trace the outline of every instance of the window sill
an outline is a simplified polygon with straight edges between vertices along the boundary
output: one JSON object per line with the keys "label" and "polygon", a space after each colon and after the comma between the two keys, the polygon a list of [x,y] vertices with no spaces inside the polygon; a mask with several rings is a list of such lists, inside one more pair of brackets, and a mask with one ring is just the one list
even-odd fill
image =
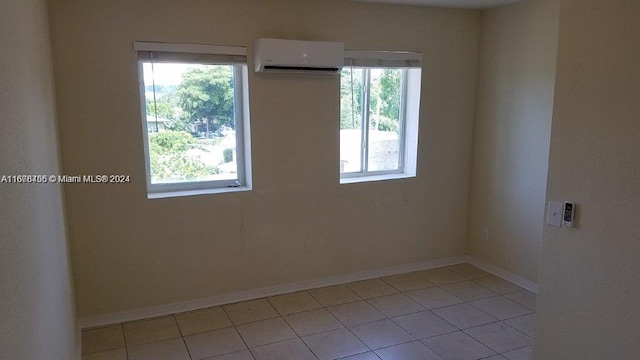
{"label": "window sill", "polygon": [[394,174],[371,175],[358,176],[350,177],[340,177],[340,184],[348,184],[366,182],[381,181],[397,179],[401,179],[415,177],[415,174],[399,173],[392,173]]}
{"label": "window sill", "polygon": [[148,193],[147,196],[148,199],[156,199],[176,197],[181,197],[203,195],[225,193],[239,192],[250,191],[252,187],[246,186],[241,186],[239,187],[211,188],[207,189],[187,190],[174,191],[170,191],[154,193]]}

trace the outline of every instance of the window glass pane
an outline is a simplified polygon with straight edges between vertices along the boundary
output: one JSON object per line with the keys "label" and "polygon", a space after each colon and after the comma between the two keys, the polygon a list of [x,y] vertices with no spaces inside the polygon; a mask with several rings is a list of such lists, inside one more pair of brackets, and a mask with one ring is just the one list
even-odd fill
{"label": "window glass pane", "polygon": [[364,69],[358,68],[344,67],[341,73],[341,101],[340,124],[340,173],[358,172],[362,171],[362,112],[363,90],[363,77]]}
{"label": "window glass pane", "polygon": [[368,171],[391,171],[400,169],[401,135],[401,105],[403,77],[403,70],[396,68],[386,68],[384,69],[370,69],[369,127],[368,156]]}
{"label": "window glass pane", "polygon": [[150,171],[151,184],[194,182],[198,181],[237,180],[238,166],[236,160],[236,123],[234,107],[235,92],[234,65],[207,65],[188,63],[159,63],[143,62]]}

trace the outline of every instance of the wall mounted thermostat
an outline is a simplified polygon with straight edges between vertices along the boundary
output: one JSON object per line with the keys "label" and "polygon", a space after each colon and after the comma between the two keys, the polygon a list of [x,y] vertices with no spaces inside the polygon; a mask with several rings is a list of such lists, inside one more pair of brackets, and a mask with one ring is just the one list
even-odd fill
{"label": "wall mounted thermostat", "polygon": [[564,203],[556,202],[549,202],[548,206],[547,215],[547,224],[557,227],[561,227],[563,219],[564,211]]}
{"label": "wall mounted thermostat", "polygon": [[563,216],[563,226],[568,227],[572,227],[574,226],[575,214],[575,204],[571,202],[566,202],[564,203]]}

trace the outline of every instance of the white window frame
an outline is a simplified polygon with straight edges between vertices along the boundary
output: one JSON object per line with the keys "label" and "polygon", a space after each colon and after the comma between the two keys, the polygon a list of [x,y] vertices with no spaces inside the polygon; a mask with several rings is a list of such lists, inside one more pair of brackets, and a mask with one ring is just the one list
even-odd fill
{"label": "white window frame", "polygon": [[[247,51],[245,47],[192,44],[159,43],[153,42],[134,42],[134,49],[138,54],[138,65],[143,133],[147,195],[149,199],[244,191],[252,190],[251,155],[249,113],[248,80]],[[191,62],[201,64],[234,65],[234,108],[236,143],[237,180],[186,181],[173,183],[152,184],[151,179],[148,127],[144,78],[143,63],[148,61],[152,55],[152,61],[163,62]]]}
{"label": "white window frame", "polygon": [[413,52],[371,51],[345,51],[345,67],[362,68],[399,68],[403,69],[401,92],[398,169],[382,171],[368,171],[369,111],[368,107],[369,95],[369,71],[365,71],[363,82],[362,131],[361,171],[357,172],[340,173],[340,184],[406,178],[416,176],[421,83],[421,68],[422,54]]}

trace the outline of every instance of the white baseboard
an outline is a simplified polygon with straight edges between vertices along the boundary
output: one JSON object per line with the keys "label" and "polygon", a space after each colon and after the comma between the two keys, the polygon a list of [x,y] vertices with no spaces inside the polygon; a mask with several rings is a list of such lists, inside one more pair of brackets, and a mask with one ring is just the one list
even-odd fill
{"label": "white baseboard", "polygon": [[513,283],[519,286],[537,294],[538,290],[538,285],[535,283],[496,266],[483,261],[471,256],[467,256],[468,261],[467,262],[485,271],[504,279]]}
{"label": "white baseboard", "polygon": [[[487,271],[511,281],[510,279],[497,273],[472,262],[468,256],[461,256],[448,258],[376,269],[353,273],[272,286],[256,289],[215,296],[194,300],[162,305],[102,315],[79,318],[79,326],[83,329],[130,321],[163,316],[210,307],[287,293],[315,288],[335,285],[374,278],[417,271],[469,262]],[[519,285],[520,283],[512,281]]]}
{"label": "white baseboard", "polygon": [[460,256],[448,258],[408,264],[353,273],[272,286],[188,301],[156,306],[109,314],[80,318],[79,326],[83,329],[130,321],[169,315],[178,313],[254,299],[316,288],[335,285],[381,277],[465,263],[469,263],[481,269],[533,292],[537,294],[538,288],[537,284],[496,266],[470,256]]}

